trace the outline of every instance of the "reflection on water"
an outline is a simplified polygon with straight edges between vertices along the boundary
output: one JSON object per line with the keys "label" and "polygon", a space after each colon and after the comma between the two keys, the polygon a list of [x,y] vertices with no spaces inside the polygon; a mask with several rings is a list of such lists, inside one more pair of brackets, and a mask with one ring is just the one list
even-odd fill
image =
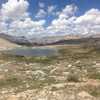
{"label": "reflection on water", "polygon": [[58,50],[53,48],[15,48],[17,49],[8,50],[7,53],[12,55],[23,56],[54,56],[58,54]]}

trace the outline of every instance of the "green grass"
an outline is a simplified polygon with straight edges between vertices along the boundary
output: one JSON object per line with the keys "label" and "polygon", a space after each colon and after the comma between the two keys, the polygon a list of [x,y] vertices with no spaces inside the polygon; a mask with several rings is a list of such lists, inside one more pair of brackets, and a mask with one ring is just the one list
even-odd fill
{"label": "green grass", "polygon": [[99,73],[95,71],[89,74],[89,78],[94,79],[100,79],[100,73]]}
{"label": "green grass", "polygon": [[94,90],[90,92],[91,95],[96,97],[100,96],[100,90]]}
{"label": "green grass", "polygon": [[33,63],[37,63],[46,64],[50,64],[55,63],[56,59],[57,61],[57,56],[50,56],[36,57],[30,57],[18,56],[5,54],[1,54],[0,57],[0,59],[4,59],[6,61],[14,61],[18,62],[22,61],[20,62]]}
{"label": "green grass", "polygon": [[7,87],[16,87],[23,84],[23,82],[19,79],[15,77],[10,77],[12,78],[3,79],[5,80],[0,80],[0,88]]}
{"label": "green grass", "polygon": [[88,89],[89,87],[89,92],[92,96],[99,97],[100,97],[100,86],[94,87],[89,86]]}

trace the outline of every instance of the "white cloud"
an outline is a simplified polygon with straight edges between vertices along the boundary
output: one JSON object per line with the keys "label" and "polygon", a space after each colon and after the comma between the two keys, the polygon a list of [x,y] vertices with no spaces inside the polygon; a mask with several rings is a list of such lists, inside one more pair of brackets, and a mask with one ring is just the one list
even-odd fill
{"label": "white cloud", "polygon": [[73,5],[67,5],[62,11],[59,15],[59,17],[60,19],[67,18],[74,16],[74,15],[77,10],[77,6],[76,6],[72,4]]}
{"label": "white cloud", "polygon": [[48,6],[47,12],[50,13],[52,13],[56,8],[56,6],[55,6],[51,5],[53,6]]}
{"label": "white cloud", "polygon": [[8,0],[8,2],[6,2],[6,3],[2,5],[1,13],[3,17],[4,20],[14,20],[22,18],[28,16],[27,7],[28,9],[29,3],[27,1],[23,0],[18,0],[20,1],[16,0]]}
{"label": "white cloud", "polygon": [[[75,22],[75,24],[76,26],[78,32],[80,29],[83,30],[80,34],[91,34],[89,35],[96,33],[98,33],[98,31],[100,27],[100,10],[96,9],[92,8],[94,9],[91,9],[88,11],[83,15],[79,17],[78,16]],[[98,26],[98,27],[97,28],[97,26]]]}
{"label": "white cloud", "polygon": [[27,11],[29,5],[28,1],[24,0],[8,0],[8,2],[7,2],[4,4],[3,4],[1,9],[0,10],[1,11],[0,16],[1,20],[0,18],[0,33],[3,32],[14,35],[23,35],[27,36],[31,34],[35,34],[42,33],[43,30],[44,32],[44,27],[43,27],[45,23],[45,20],[33,21],[30,17],[28,12]]}
{"label": "white cloud", "polygon": [[1,32],[6,32],[7,30],[7,24],[3,22],[0,22],[0,32],[3,33]]}
{"label": "white cloud", "polygon": [[40,7],[37,13],[35,16],[35,18],[40,19],[42,19],[48,16],[52,16],[51,15],[55,16],[56,15],[55,8],[56,10],[56,6],[52,5],[47,7],[48,8],[44,10],[44,7],[41,7],[43,4],[41,2],[39,3]]}
{"label": "white cloud", "polygon": [[47,14],[45,10],[43,9],[39,9],[38,13],[36,14],[35,18],[40,18],[38,19],[44,18]]}
{"label": "white cloud", "polygon": [[48,16],[57,16],[57,11],[56,10],[57,6],[55,5],[50,5],[52,6],[48,6],[47,11]]}
{"label": "white cloud", "polygon": [[39,6],[40,8],[44,8],[45,6],[46,5],[42,2],[39,2]]}
{"label": "white cloud", "polygon": [[[40,36],[40,34],[43,35],[55,35],[60,34],[58,35],[73,34],[82,34],[84,35],[98,33],[100,32],[100,11],[99,9],[95,9],[93,8],[88,11],[86,11],[83,15],[79,16],[80,17],[75,16],[75,14],[78,8],[74,5],[66,5],[65,8],[61,9],[63,10],[61,11],[54,12],[56,11],[56,6],[49,6],[47,10],[46,8],[46,12],[43,8],[44,8],[44,3],[43,5],[40,1],[39,6],[40,8],[37,14],[33,16],[37,17],[35,18],[40,18],[36,21],[32,20],[27,11],[29,5],[28,1],[24,0],[7,0],[9,1],[3,4],[1,9],[0,10],[0,32],[6,32],[10,34],[17,35],[22,35],[27,36],[36,35]],[[53,12],[58,13],[57,18],[53,19],[53,20],[49,26],[48,27],[44,27],[46,22],[45,17],[46,16],[50,14],[55,13]],[[39,19],[43,18],[41,19],[43,20],[39,20]]]}
{"label": "white cloud", "polygon": [[95,34],[100,32],[100,10],[96,9],[92,8],[94,9],[91,9],[84,14],[78,17],[75,16],[75,12],[76,12],[78,8],[74,5],[69,5],[65,7],[59,14],[58,18],[53,20],[50,26],[47,27],[49,28],[47,28],[49,32],[50,33],[58,35],[56,34],[58,34],[62,35],[60,34],[73,34],[86,35],[90,35]]}
{"label": "white cloud", "polygon": [[27,18],[23,21],[17,20],[13,22],[12,22],[10,27],[13,28],[24,28],[22,29],[28,28],[28,29],[41,26],[44,25],[45,21],[43,20],[37,21],[33,21],[29,18]]}
{"label": "white cloud", "polygon": [[58,18],[53,20],[51,24],[47,29],[49,30],[49,33],[56,34],[62,34],[60,35],[65,34],[72,34],[73,33],[72,29],[73,25],[73,23],[76,18],[74,15],[75,11],[76,11],[77,7],[73,5],[69,5],[65,7],[59,14]]}
{"label": "white cloud", "polygon": [[89,23],[96,24],[100,24],[100,11],[97,9],[93,9],[95,8],[92,9],[88,11],[83,15],[77,18],[76,23],[86,23],[91,24]]}
{"label": "white cloud", "polygon": [[[41,33],[42,31],[43,29],[44,31],[43,25],[45,24],[45,20],[35,21],[33,21],[29,18],[27,18],[23,21],[18,20],[11,23],[10,27],[11,31],[10,29],[10,34],[13,34],[13,31],[15,33],[16,31],[17,35],[24,35],[23,34],[27,36],[28,35]],[[20,34],[20,33],[21,33],[22,34]],[[27,33],[27,34],[26,35],[26,33]]]}

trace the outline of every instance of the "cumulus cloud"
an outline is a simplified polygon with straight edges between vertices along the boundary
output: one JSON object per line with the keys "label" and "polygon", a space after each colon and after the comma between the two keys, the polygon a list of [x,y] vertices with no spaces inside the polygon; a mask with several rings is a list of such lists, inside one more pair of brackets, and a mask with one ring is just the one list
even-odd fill
{"label": "cumulus cloud", "polygon": [[46,17],[46,16],[55,15],[57,14],[55,12],[56,6],[52,5],[47,7],[47,9],[45,11],[43,7],[41,7],[42,5],[42,3],[39,3],[40,6],[41,4],[40,8],[35,16],[35,18],[40,19],[42,19]]}
{"label": "cumulus cloud", "polygon": [[45,18],[45,17],[47,14],[45,10],[43,9],[39,9],[38,13],[36,14],[35,18],[40,18],[38,19],[44,18]]}
{"label": "cumulus cloud", "polygon": [[8,0],[8,2],[2,5],[1,13],[5,21],[6,20],[8,19],[9,20],[14,20],[22,18],[26,16],[28,16],[28,14],[27,9],[29,5],[27,1],[23,0],[18,0],[20,1],[16,0]]}
{"label": "cumulus cloud", "polygon": [[1,26],[0,32],[7,32],[9,29],[10,24],[11,26],[12,21],[24,19],[29,16],[29,13],[27,11],[29,4],[27,1],[21,0],[17,1],[19,0],[8,0],[6,3],[2,4],[2,6],[0,10],[0,28]]}
{"label": "cumulus cloud", "polygon": [[19,29],[26,29],[26,28],[30,29],[34,27],[36,28],[37,27],[41,26],[46,22],[43,20],[37,21],[33,21],[29,18],[27,18],[23,21],[19,21],[21,20],[14,21],[12,22],[10,27],[12,28]]}
{"label": "cumulus cloud", "polygon": [[[33,15],[37,18],[39,18],[37,21],[32,19],[30,16],[29,12],[27,10],[29,6],[29,5],[28,1],[24,0],[8,0],[6,3],[2,4],[2,6],[0,10],[0,32],[2,32],[14,35],[22,35],[27,36],[36,35],[40,36],[41,35],[61,35],[76,34],[89,35],[93,34],[98,33],[100,32],[100,10],[98,9],[93,8],[87,11],[82,15],[81,16],[77,16],[75,15],[78,9],[78,7],[72,4],[73,5],[67,5],[61,10],[63,11],[58,11],[56,12],[56,6],[52,5],[47,8],[45,12],[44,8],[44,4],[40,2],[39,5],[39,10],[36,15]],[[52,20],[51,24],[49,26],[45,27],[46,22],[45,17],[45,16],[55,13],[57,13],[57,17],[56,18]]]}
{"label": "cumulus cloud", "polygon": [[47,11],[48,13],[49,14],[55,13],[54,12],[56,8],[56,6],[51,5],[50,7],[49,5]]}
{"label": "cumulus cloud", "polygon": [[[10,30],[11,28],[10,32],[13,33],[14,32],[15,33],[16,31],[17,35],[24,35],[22,34],[26,35],[27,36],[28,35],[37,34],[38,36],[38,33],[43,32],[40,30],[44,30],[43,25],[45,24],[45,20],[35,21],[33,21],[29,18],[27,18],[23,21],[18,20],[20,21],[16,20],[18,21],[13,21],[10,26]],[[25,33],[26,33],[27,34],[25,34]],[[21,33],[21,34],[20,34],[20,33]]]}
{"label": "cumulus cloud", "polygon": [[62,34],[67,35],[67,34],[82,35],[88,35],[86,36],[90,35],[97,34],[100,32],[100,10],[96,9],[93,8],[85,12],[86,13],[80,16],[79,17],[75,16],[75,12],[76,13],[78,8],[76,7],[78,6],[72,5],[68,5],[60,12],[59,13],[58,18],[53,20],[50,26],[48,26],[49,33],[55,34],[58,35],[56,34],[64,35]]}
{"label": "cumulus cloud", "polygon": [[6,32],[7,30],[7,24],[3,22],[0,22],[0,32]]}
{"label": "cumulus cloud", "polygon": [[42,2],[39,2],[39,6],[40,8],[44,8],[45,6],[46,5]]}
{"label": "cumulus cloud", "polygon": [[89,23],[94,24],[100,24],[100,11],[97,9],[93,9],[95,8],[92,9],[88,11],[83,15],[77,18],[76,23],[82,23],[80,24],[84,23],[91,24]]}
{"label": "cumulus cloud", "polygon": [[79,17],[78,16],[75,22],[75,23],[77,30],[77,31],[81,32],[79,31],[80,29],[83,30],[80,34],[91,34],[89,35],[96,33],[98,33],[98,31],[100,27],[100,10],[92,8],[93,9],[91,9],[88,11],[83,15]]}
{"label": "cumulus cloud", "polygon": [[72,5],[68,5],[63,9],[59,15],[59,17],[60,19],[67,18],[74,16],[74,15],[78,8],[77,9],[77,5],[76,7],[73,3]]}
{"label": "cumulus cloud", "polygon": [[62,34],[60,35],[65,34],[71,34],[72,33],[71,29],[72,31],[73,25],[75,23],[73,23],[76,18],[74,15],[76,11],[77,7],[73,5],[67,5],[59,14],[58,18],[52,21],[51,25],[47,28],[52,34]]}
{"label": "cumulus cloud", "polygon": [[28,12],[27,11],[29,5],[28,1],[24,0],[7,0],[9,1],[3,4],[1,9],[0,10],[0,33],[7,33],[13,35],[24,35],[28,36],[27,35],[36,33],[37,35],[39,32],[43,32],[40,30],[44,30],[44,27],[43,27],[45,23],[45,20],[43,20],[33,21],[30,17]]}

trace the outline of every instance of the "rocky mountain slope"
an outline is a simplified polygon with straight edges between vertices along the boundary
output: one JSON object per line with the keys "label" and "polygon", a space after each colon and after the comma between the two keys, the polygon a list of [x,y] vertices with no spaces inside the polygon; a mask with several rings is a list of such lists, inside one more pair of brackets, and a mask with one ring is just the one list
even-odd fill
{"label": "rocky mountain slope", "polygon": [[83,36],[75,35],[61,36],[51,36],[39,37],[29,36],[31,37],[21,36],[8,35],[6,34],[0,33],[0,37],[9,41],[17,44],[30,46],[41,45],[50,45],[57,44],[55,45],[60,44],[78,44],[86,42],[93,40],[96,41],[100,41],[100,35],[99,34],[95,34],[91,36],[85,36],[87,35]]}
{"label": "rocky mountain slope", "polygon": [[18,47],[18,45],[12,42],[10,42],[2,38],[0,38],[0,49],[6,49]]}
{"label": "rocky mountain slope", "polygon": [[71,36],[67,35],[69,36],[49,36],[41,37],[37,37],[29,36],[31,37],[19,36],[13,36],[5,34],[0,34],[0,37],[15,43],[17,44],[24,45],[32,45],[30,46],[34,45],[32,46],[36,45],[40,45],[53,44],[59,44],[61,42],[65,42],[65,39],[67,43],[67,40],[76,40],[81,38],[79,36],[75,36],[69,35]]}

